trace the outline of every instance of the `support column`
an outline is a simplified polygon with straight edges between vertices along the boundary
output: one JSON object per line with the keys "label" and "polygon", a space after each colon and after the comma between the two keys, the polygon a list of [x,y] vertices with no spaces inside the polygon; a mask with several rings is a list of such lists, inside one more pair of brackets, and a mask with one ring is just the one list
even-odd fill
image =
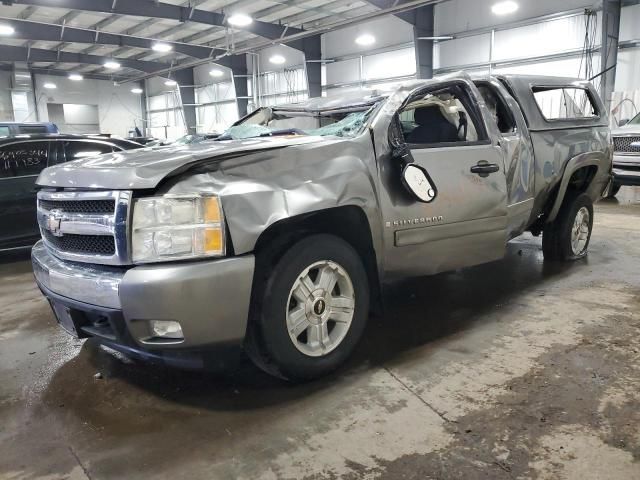
{"label": "support column", "polygon": [[142,90],[142,92],[140,95],[141,119],[142,117],[140,128],[142,136],[149,136],[150,132],[148,127],[149,121],[149,117],[147,107],[147,98],[146,81],[141,81],[136,86]]}
{"label": "support column", "polygon": [[248,80],[247,57],[246,53],[241,55],[233,55],[231,58],[231,63],[230,67],[232,71],[239,117],[241,118],[248,114]]}
{"label": "support column", "polygon": [[322,57],[321,46],[321,39],[320,35],[316,35],[316,36],[305,38],[302,43],[303,47],[303,52],[305,56],[305,62],[308,85],[309,97],[322,97],[321,62]]}
{"label": "support column", "polygon": [[434,5],[427,5],[414,10],[414,20],[413,24],[416,65],[416,75],[418,79],[429,79],[433,77],[433,58],[434,40],[419,40],[420,37],[434,37]]}
{"label": "support column", "polygon": [[193,68],[180,70],[175,72],[174,79],[178,82],[184,115],[187,132],[189,134],[195,134],[197,129],[197,121],[195,105],[196,101],[195,96],[195,87],[194,72]]}
{"label": "support column", "polygon": [[615,88],[616,70],[620,24],[621,6],[621,0],[603,0],[602,23],[601,69],[600,86],[600,93],[609,114],[612,94]]}

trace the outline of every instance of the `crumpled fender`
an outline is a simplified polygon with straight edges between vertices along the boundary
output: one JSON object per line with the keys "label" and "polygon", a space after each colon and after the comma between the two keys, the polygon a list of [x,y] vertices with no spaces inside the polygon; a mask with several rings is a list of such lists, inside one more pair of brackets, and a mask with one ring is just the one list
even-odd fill
{"label": "crumpled fender", "polygon": [[597,199],[601,192],[596,192],[592,190],[599,183],[595,180],[607,175],[605,167],[611,165],[611,159],[607,152],[597,151],[592,151],[580,154],[572,158],[567,162],[559,187],[558,193],[555,199],[553,206],[548,215],[546,221],[553,222],[557,216],[564,199],[571,177],[578,169],[590,166],[596,166],[598,170],[591,183],[587,191],[594,201]]}
{"label": "crumpled fender", "polygon": [[381,222],[376,190],[375,158],[370,137],[366,134],[354,139],[340,139],[256,153],[223,161],[210,170],[206,168],[191,170],[171,181],[159,193],[176,193],[211,192],[220,196],[226,223],[236,255],[252,252],[259,237],[268,228],[277,222],[300,215],[342,206],[356,206],[362,208],[366,215],[374,238],[380,238]]}

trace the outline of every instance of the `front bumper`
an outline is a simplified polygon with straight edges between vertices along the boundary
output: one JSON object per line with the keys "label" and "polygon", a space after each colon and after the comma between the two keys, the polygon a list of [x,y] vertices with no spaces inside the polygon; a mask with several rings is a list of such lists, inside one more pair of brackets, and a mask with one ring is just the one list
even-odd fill
{"label": "front bumper", "polygon": [[622,155],[614,154],[613,163],[614,184],[619,185],[640,185],[640,156],[630,155]]}
{"label": "front bumper", "polygon": [[[255,258],[251,255],[219,259],[158,265],[137,266],[128,269],[80,264],[61,260],[51,254],[40,241],[32,249],[32,262],[37,283],[52,305],[62,305],[69,310],[79,336],[94,336],[121,350],[151,355],[171,350],[205,349],[218,345],[240,345],[244,338],[247,325]],[[185,339],[179,340],[155,338],[150,333],[149,320],[170,320],[180,322]]]}

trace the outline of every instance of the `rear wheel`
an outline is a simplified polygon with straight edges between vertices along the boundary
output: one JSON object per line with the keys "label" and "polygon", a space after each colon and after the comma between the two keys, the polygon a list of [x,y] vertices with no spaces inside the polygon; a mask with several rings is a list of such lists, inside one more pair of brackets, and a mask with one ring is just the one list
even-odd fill
{"label": "rear wheel", "polygon": [[576,192],[568,194],[554,222],[546,224],[543,233],[543,251],[545,260],[557,260],[566,261],[586,257],[593,226],[593,205],[589,196],[583,193]]}
{"label": "rear wheel", "polygon": [[253,310],[248,350],[253,361],[267,372],[291,380],[308,380],[327,374],[343,363],[355,347],[363,332],[368,317],[369,289],[367,274],[358,255],[350,245],[338,237],[323,234],[310,237],[298,242],[283,255],[261,285],[256,285],[258,298]]}

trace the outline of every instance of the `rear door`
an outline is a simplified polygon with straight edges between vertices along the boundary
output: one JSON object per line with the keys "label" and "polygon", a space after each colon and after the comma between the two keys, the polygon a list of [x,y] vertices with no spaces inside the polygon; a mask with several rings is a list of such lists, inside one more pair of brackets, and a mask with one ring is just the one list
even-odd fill
{"label": "rear door", "polygon": [[516,101],[499,81],[495,79],[481,80],[475,82],[490,113],[489,119],[499,139],[499,144],[503,150],[505,161],[505,171],[508,195],[507,201],[508,215],[508,237],[512,238],[521,234],[527,227],[533,206],[535,174],[535,162],[531,138],[521,109]]}
{"label": "rear door", "polygon": [[39,236],[36,213],[36,197],[35,182],[40,172],[47,166],[49,154],[50,143],[46,141],[21,141],[0,146],[0,249],[28,246],[36,241]]}
{"label": "rear door", "polygon": [[[429,203],[421,203],[398,186],[397,174],[387,175],[387,191],[396,191],[389,203],[384,202],[385,242],[394,246],[388,250],[387,269],[391,274],[431,274],[503,258],[506,242],[507,216],[507,193],[503,152],[496,142],[491,141],[478,101],[478,92],[471,82],[463,80],[434,83],[412,94],[399,111],[396,121],[411,155],[409,160],[426,170],[437,192],[435,199]],[[400,159],[392,157],[388,170],[392,172],[401,170]]]}

